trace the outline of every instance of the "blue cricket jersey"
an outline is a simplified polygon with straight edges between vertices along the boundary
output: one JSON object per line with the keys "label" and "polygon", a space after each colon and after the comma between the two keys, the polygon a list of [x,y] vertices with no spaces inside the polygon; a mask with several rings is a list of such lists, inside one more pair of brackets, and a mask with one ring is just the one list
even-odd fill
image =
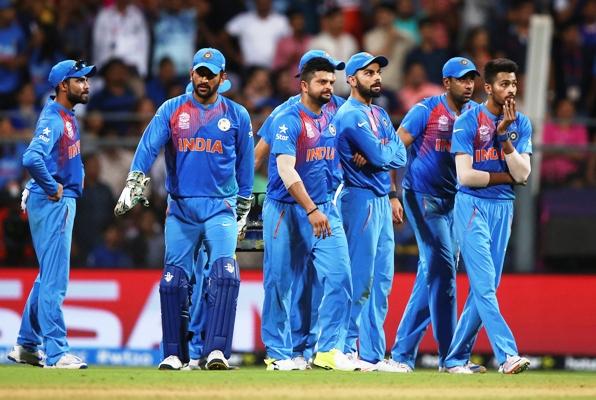
{"label": "blue cricket jersey", "polygon": [[281,202],[290,203],[296,203],[295,199],[290,195],[278,173],[276,156],[282,154],[286,154],[296,157],[295,168],[302,180],[308,194],[315,203],[320,204],[329,200],[327,195],[333,188],[334,181],[333,170],[333,165],[335,165],[336,155],[334,131],[329,126],[332,116],[324,110],[318,115],[307,109],[300,101],[286,108],[273,119],[272,125],[276,131],[272,144],[271,157],[269,157],[267,195],[271,198]]}
{"label": "blue cricket jersey", "polygon": [[[482,104],[462,114],[455,122],[453,132],[451,153],[465,153],[473,156],[473,169],[491,172],[509,172],[502,147],[497,138],[496,128],[502,117],[494,115],[487,109],[486,105]],[[509,126],[508,130],[511,134],[511,140],[518,153],[532,153],[532,129],[530,121],[524,114],[517,112],[516,120]],[[496,199],[515,199],[513,185],[507,184],[478,188],[474,188],[458,185],[458,190],[477,197]]]}
{"label": "blue cricket jersey", "polygon": [[[275,133],[275,129],[272,126],[273,119],[281,112],[292,105],[300,101],[300,95],[298,94],[289,98],[283,103],[277,106],[265,120],[257,133],[266,143],[271,144],[272,142],[272,137]],[[340,96],[332,95],[331,100],[327,103],[323,105],[322,110],[334,115],[337,110],[346,100]]]}
{"label": "blue cricket jersey", "polygon": [[[454,158],[450,152],[453,127],[454,123],[458,116],[455,111],[451,110],[448,105],[446,94],[424,99],[411,108],[401,122],[401,126],[411,134],[414,139],[408,150],[408,158],[406,170],[402,183],[403,188],[440,197],[451,197],[455,195],[457,182]],[[462,113],[478,105],[475,101],[470,101],[462,106]]]}
{"label": "blue cricket jersey", "polygon": [[[374,192],[378,196],[386,195],[390,190],[390,177],[388,170],[403,167],[406,163],[406,148],[397,135],[390,118],[386,111],[382,108],[373,104],[369,106],[351,97],[339,109],[334,116],[332,124],[337,134],[336,142],[346,186],[350,186],[368,189]],[[367,159],[368,163],[359,169],[353,162],[352,158],[357,151]]]}
{"label": "blue cricket jersey", "polygon": [[43,108],[36,126],[33,138],[23,156],[23,165],[28,171],[32,178],[26,185],[27,189],[33,192],[52,195],[58,191],[58,183],[63,184],[63,196],[76,198],[81,196],[83,183],[84,172],[80,152],[80,136],[78,123],[73,111],[66,108],[51,98]]}
{"label": "blue cricket jersey", "polygon": [[166,188],[169,194],[178,197],[229,197],[235,195],[249,197],[252,192],[254,173],[254,144],[251,124],[248,112],[243,106],[219,94],[214,104],[203,105],[195,100],[192,91],[163,102],[145,130],[135,153],[130,170],[148,173],[161,148],[165,146],[166,176]]}

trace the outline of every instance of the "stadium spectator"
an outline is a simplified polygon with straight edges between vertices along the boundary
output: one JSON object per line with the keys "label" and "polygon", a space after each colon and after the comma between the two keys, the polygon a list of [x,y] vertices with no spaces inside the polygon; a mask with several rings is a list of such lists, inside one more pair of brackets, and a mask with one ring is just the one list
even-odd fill
{"label": "stadium spectator", "polygon": [[214,4],[207,0],[195,0],[195,6],[197,14],[197,31],[196,46],[197,48],[210,47],[218,47],[220,39],[219,36],[219,27],[221,26],[218,22],[217,18],[214,18],[213,12]]}
{"label": "stadium spectator", "polygon": [[263,107],[268,106],[272,108],[277,105],[278,101],[273,95],[272,79],[268,69],[259,67],[255,67],[250,70],[247,76],[246,82],[242,92],[243,103],[247,110],[251,113]]}
{"label": "stadium spectator", "polygon": [[[291,33],[281,38],[277,44],[272,66],[272,70],[278,70],[290,67],[294,74],[298,71],[298,64],[301,56],[307,51],[309,42],[312,36],[305,32],[305,16],[297,9],[291,9],[286,13],[291,29]],[[298,83],[295,88],[298,89]]]}
{"label": "stadium spectator", "polygon": [[393,23],[395,19],[395,11],[393,7],[385,2],[375,7],[374,16],[374,27],[364,35],[364,50],[376,55],[381,54],[385,55],[389,61],[388,67],[383,70],[383,87],[395,91],[401,87],[403,78],[403,69],[405,56],[414,44],[413,39],[409,36],[396,29]]}
{"label": "stadium spectator", "polygon": [[58,39],[58,32],[53,25],[36,22],[31,24],[31,36],[29,42],[28,71],[35,93],[35,97],[41,100],[53,93],[53,89],[49,83],[47,78],[52,66],[64,58],[60,47],[60,43]]}
{"label": "stadium spectator", "polygon": [[[323,14],[321,20],[321,31],[318,35],[314,36],[309,45],[309,49],[324,50],[334,58],[341,61],[347,60],[358,51],[358,44],[352,35],[344,31],[344,17],[342,11],[339,7],[332,6],[326,9]],[[349,87],[346,83],[345,71],[336,71],[336,82],[334,86],[334,94],[341,96],[347,96],[350,92]]]}
{"label": "stadium spectator", "polygon": [[36,124],[38,115],[41,110],[36,103],[36,96],[31,83],[27,83],[22,85],[17,94],[17,107],[9,112],[9,119],[12,127],[19,135],[31,135]]}
{"label": "stadium spectator", "polygon": [[182,79],[178,77],[173,60],[167,57],[163,57],[159,63],[155,76],[147,81],[145,91],[147,96],[152,101],[154,105],[159,106],[168,98],[173,96],[168,96],[170,87],[173,85],[179,85]]}
{"label": "stadium spectator", "polygon": [[420,41],[421,44],[411,49],[406,58],[405,66],[407,70],[414,63],[418,63],[422,64],[427,76],[433,84],[441,85],[442,67],[449,58],[449,54],[447,50],[437,46],[435,24],[433,20],[428,18],[424,18],[419,21]]}
{"label": "stadium spectator", "polygon": [[401,104],[403,115],[406,112],[420,100],[424,98],[441,94],[443,90],[440,86],[428,81],[426,72],[424,68],[423,64],[417,62],[410,64],[406,71],[404,85],[398,92],[398,98]]}
{"label": "stadium spectator", "polygon": [[525,74],[526,60],[526,52],[528,41],[530,20],[531,16],[535,11],[535,7],[532,0],[518,0],[511,3],[507,13],[507,18],[505,28],[502,26],[495,26],[492,37],[495,38],[495,45],[497,52],[497,56],[501,57],[506,56],[514,61],[519,65],[519,74]]}
{"label": "stadium spectator", "polygon": [[104,79],[104,86],[100,91],[96,92],[92,95],[87,108],[88,112],[97,110],[103,114],[103,128],[107,131],[113,131],[122,136],[126,135],[130,122],[130,116],[134,111],[137,100],[137,96],[133,90],[130,67],[121,59],[116,58],[107,62],[102,69],[100,73]]}
{"label": "stadium spectator", "polygon": [[122,249],[123,242],[123,238],[121,230],[119,226],[114,224],[110,224],[104,229],[103,238],[103,242],[94,247],[87,259],[87,266],[91,267],[112,268],[129,268],[133,266],[132,258]]}
{"label": "stadium spectator", "polygon": [[147,77],[150,43],[149,29],[141,10],[130,0],[115,0],[112,5],[103,7],[98,13],[93,28],[93,59],[97,68],[101,68],[113,58],[119,58],[128,64],[135,67],[139,75],[143,78]]}
{"label": "stadium spectator", "polygon": [[[555,94],[557,99],[561,99],[568,98],[572,101],[578,104],[584,104],[592,77],[592,68],[594,53],[589,47],[583,45],[580,30],[578,25],[571,23],[561,27],[558,36],[555,40],[552,52],[553,70],[555,77]],[[582,106],[582,111],[586,111]]]}
{"label": "stadium spectator", "polygon": [[161,61],[166,57],[173,61],[175,68],[175,72],[177,76],[188,76],[188,65],[190,64],[196,48],[197,12],[196,8],[188,7],[189,3],[182,0],[164,0],[157,19],[152,27],[153,31],[153,40],[152,71],[156,71],[159,66],[161,66]]}
{"label": "stadium spectator", "polygon": [[272,10],[271,0],[255,0],[255,11],[249,11],[238,14],[227,23],[225,27],[225,32],[230,36],[238,39],[241,52],[239,57],[232,49],[229,36],[225,41],[227,56],[233,59],[241,66],[246,67],[259,66],[269,68],[272,64],[277,43],[281,38],[291,33],[290,26],[285,15],[278,14]]}
{"label": "stadium spectator", "polygon": [[396,16],[394,23],[395,28],[400,32],[408,36],[418,45],[420,42],[420,34],[418,26],[418,18],[417,18],[413,0],[396,0]]}
{"label": "stadium spectator", "polygon": [[[491,49],[489,32],[484,26],[480,26],[473,28],[467,32],[464,43],[464,51],[463,55],[468,58],[477,66],[478,70],[482,71],[485,64],[491,59],[495,57]],[[486,96],[483,85],[485,80],[480,76],[476,76],[475,80],[474,91],[472,98],[473,101],[481,102],[485,100]]]}
{"label": "stadium spectator", "polygon": [[77,212],[74,225],[74,238],[77,243],[78,255],[81,260],[86,260],[88,255],[96,246],[100,244],[102,233],[111,222],[113,217],[112,209],[115,203],[115,199],[108,185],[101,181],[100,177],[101,167],[100,161],[97,154],[91,153],[84,156],[85,177],[84,180],[84,190],[82,195],[77,204]]}
{"label": "stadium spectator", "polygon": [[140,210],[140,214],[135,219],[136,223],[130,234],[132,237],[127,239],[126,249],[131,257],[136,268],[146,268],[159,269],[163,267],[164,251],[164,239],[162,226],[158,223],[155,212],[151,209]]}
{"label": "stadium spectator", "polygon": [[92,5],[84,1],[58,0],[60,12],[56,14],[56,27],[58,31],[59,38],[57,42],[60,44],[63,53],[74,59],[91,59],[90,48],[92,25],[93,27],[94,11]]}
{"label": "stadium spectator", "polygon": [[14,5],[11,0],[0,0],[0,109],[11,109],[15,104],[15,94],[23,81],[22,72],[22,68],[27,64],[26,47],[27,45],[25,33],[17,21]]}
{"label": "stadium spectator", "polygon": [[[545,123],[543,134],[543,144],[547,146],[542,158],[541,171],[542,183],[546,186],[551,186],[562,185],[582,186],[585,182],[586,153],[582,148],[588,145],[588,133],[585,125],[577,122],[576,117],[576,112],[574,103],[569,99],[562,99],[557,102],[555,113],[555,119]],[[576,151],[560,153],[556,151],[548,151],[548,145],[568,145],[577,147]]]}
{"label": "stadium spectator", "polygon": [[[110,144],[110,145],[103,147],[98,154],[99,162],[100,160],[100,181],[104,182],[110,187],[112,194],[116,199],[119,195],[121,190],[121,182],[126,179],[129,167],[133,157],[133,153],[130,149],[119,146],[115,144]],[[114,139],[117,134],[108,132],[105,138],[109,140],[110,138]]]}

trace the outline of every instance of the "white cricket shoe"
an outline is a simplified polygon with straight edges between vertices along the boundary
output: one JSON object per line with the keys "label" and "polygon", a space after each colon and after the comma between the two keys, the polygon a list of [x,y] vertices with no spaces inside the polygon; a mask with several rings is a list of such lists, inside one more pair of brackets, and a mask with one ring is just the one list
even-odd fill
{"label": "white cricket shoe", "polygon": [[8,354],[7,358],[13,362],[27,364],[40,367],[44,367],[45,363],[46,356],[44,352],[40,350],[30,350],[20,345],[15,345]]}
{"label": "white cricket shoe", "polygon": [[53,365],[45,365],[44,368],[72,369],[86,369],[88,366],[82,359],[70,353],[66,353]]}
{"label": "white cricket shoe", "polygon": [[[478,373],[482,374],[487,372],[487,371],[486,367],[482,365],[476,364],[470,361],[468,361],[468,363],[464,366],[471,370],[474,374]],[[440,372],[445,372],[445,373],[449,372],[447,367],[442,366],[437,370]]]}
{"label": "white cricket shoe", "polygon": [[351,371],[360,371],[360,366],[352,360],[345,354],[338,349],[335,348],[327,352],[317,352],[316,356],[313,362],[313,364],[319,367],[330,370]]}
{"label": "white cricket shoe", "polygon": [[180,369],[187,371],[194,370],[201,370],[200,360],[198,359],[190,359],[189,363]]}
{"label": "white cricket shoe", "polygon": [[228,361],[220,350],[214,350],[210,352],[207,358],[206,367],[207,370],[229,370],[230,368]]}
{"label": "white cricket shoe", "polygon": [[361,359],[359,357],[357,352],[353,352],[351,353],[347,353],[346,355],[348,359],[352,361],[355,365],[359,367],[359,370],[365,372],[369,372],[376,371],[377,369],[377,364],[374,364]]}
{"label": "white cricket shoe", "polygon": [[299,370],[299,367],[293,359],[288,359],[278,360],[269,358],[265,360],[265,362],[267,371],[284,371]]}
{"label": "white cricket shoe", "polygon": [[311,366],[309,362],[302,356],[297,356],[293,358],[292,359],[292,360],[299,371],[300,370],[306,370],[311,369]]}
{"label": "white cricket shoe", "polygon": [[474,374],[474,373],[467,365],[463,365],[446,368],[446,372],[450,374]]}
{"label": "white cricket shoe", "polygon": [[499,368],[499,372],[505,374],[518,374],[524,371],[529,368],[530,362],[527,358],[518,356],[507,356],[507,361],[502,364]]}
{"label": "white cricket shoe", "polygon": [[176,356],[174,355],[170,355],[161,362],[158,367],[159,370],[181,370],[184,366],[180,359]]}
{"label": "white cricket shoe", "polygon": [[385,359],[380,361],[376,364],[377,370],[381,372],[402,373],[412,373],[413,369],[408,365],[404,363],[398,362],[392,359]]}

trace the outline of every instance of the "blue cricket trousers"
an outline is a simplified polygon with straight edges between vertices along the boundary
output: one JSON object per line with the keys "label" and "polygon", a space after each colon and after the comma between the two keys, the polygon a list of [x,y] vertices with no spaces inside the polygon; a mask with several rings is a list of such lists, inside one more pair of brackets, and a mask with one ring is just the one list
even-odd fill
{"label": "blue cricket trousers", "polygon": [[517,347],[512,333],[500,312],[496,295],[496,290],[499,284],[502,273],[506,249],[511,232],[511,226],[513,215],[513,200],[485,199],[458,192],[455,201],[454,217],[456,240],[465,265],[470,284],[470,291],[461,316],[458,322],[445,364],[447,368],[464,364],[468,362],[479,329],[483,324],[499,365],[505,362],[508,355],[518,355]]}
{"label": "blue cricket trousers", "polygon": [[25,306],[17,343],[29,349],[37,349],[39,345],[44,345],[47,356],[46,364],[53,365],[70,349],[66,337],[66,330],[62,307],[67,288],[69,278],[70,258],[73,225],[76,211],[76,202],[75,198],[63,197],[59,202],[54,202],[47,199],[47,195],[31,192],[27,201],[27,211],[34,247],[39,264],[39,272]]}
{"label": "blue cricket trousers", "polygon": [[318,343],[318,351],[324,352],[343,347],[345,338],[342,334],[349,317],[352,293],[348,251],[345,235],[337,209],[331,202],[318,205],[320,210],[328,217],[333,235],[324,239],[316,238],[303,208],[296,204],[282,203],[267,197],[263,210],[265,251],[264,256],[264,285],[265,295],[262,314],[262,337],[268,357],[279,360],[293,358],[292,328],[291,324],[293,280],[298,274],[292,269],[303,269],[307,268],[305,255],[311,259],[322,286],[323,296],[318,310],[320,331]]}
{"label": "blue cricket trousers", "polygon": [[456,257],[453,230],[453,215],[454,199],[434,196],[405,189],[403,195],[404,208],[408,221],[414,230],[419,250],[418,270],[412,292],[397,330],[395,343],[392,350],[392,359],[414,368],[419,345],[430,322],[432,322],[434,337],[438,344],[439,354],[439,366],[443,366],[453,335],[457,320],[456,297]]}
{"label": "blue cricket trousers", "polygon": [[386,344],[383,326],[388,308],[388,301],[394,274],[394,235],[391,204],[387,196],[376,196],[371,190],[346,186],[340,195],[342,218],[348,242],[351,267],[353,294],[353,304],[346,337],[345,354],[357,351],[357,342],[359,338],[359,356],[366,361],[375,363],[385,358]]}

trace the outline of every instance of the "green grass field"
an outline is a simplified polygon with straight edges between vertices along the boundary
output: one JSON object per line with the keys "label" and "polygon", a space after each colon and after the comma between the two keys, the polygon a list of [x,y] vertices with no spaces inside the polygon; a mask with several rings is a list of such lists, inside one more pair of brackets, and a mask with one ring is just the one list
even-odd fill
{"label": "green grass field", "polygon": [[162,371],[144,368],[117,368],[93,367],[87,370],[50,370],[21,365],[0,366],[0,399],[120,399],[124,398],[147,399],[165,398],[170,399],[374,399],[384,400],[388,398],[411,399],[439,398],[444,399],[596,399],[596,373],[528,371],[520,375],[504,376],[493,371],[483,375],[457,376],[439,373],[435,371],[419,370],[412,374],[405,375],[381,373],[343,372],[317,370],[288,372],[268,372],[263,369],[245,368],[234,371]]}

